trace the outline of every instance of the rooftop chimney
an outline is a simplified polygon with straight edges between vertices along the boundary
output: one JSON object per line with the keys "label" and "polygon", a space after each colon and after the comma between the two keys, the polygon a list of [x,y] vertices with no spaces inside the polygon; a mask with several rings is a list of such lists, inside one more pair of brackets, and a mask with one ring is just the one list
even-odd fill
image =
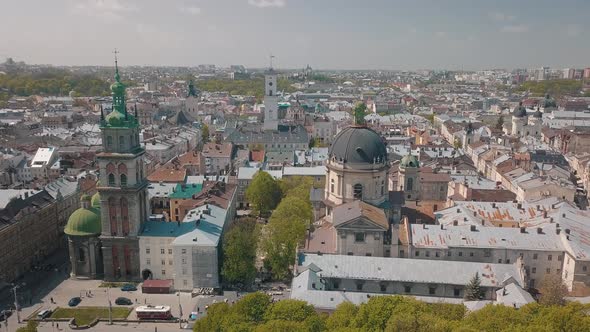
{"label": "rooftop chimney", "polygon": [[556,234],[559,235],[561,231],[559,228],[556,228]]}
{"label": "rooftop chimney", "polygon": [[537,229],[537,234],[543,234],[543,229],[539,227]]}
{"label": "rooftop chimney", "polygon": [[520,233],[526,233],[526,228],[524,227],[520,227]]}
{"label": "rooftop chimney", "polygon": [[570,232],[571,232],[569,228],[566,228],[565,231],[566,234],[570,234]]}
{"label": "rooftop chimney", "polygon": [[458,226],[458,221],[457,220],[453,220],[453,226]]}
{"label": "rooftop chimney", "polygon": [[470,228],[470,229],[472,232],[477,230],[475,225],[471,225]]}

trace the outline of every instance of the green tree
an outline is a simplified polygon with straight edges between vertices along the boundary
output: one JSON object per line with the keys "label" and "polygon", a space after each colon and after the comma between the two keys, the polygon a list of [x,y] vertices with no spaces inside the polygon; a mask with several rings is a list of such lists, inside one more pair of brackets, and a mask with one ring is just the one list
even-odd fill
{"label": "green tree", "polygon": [[337,306],[335,311],[331,314],[327,320],[326,324],[329,330],[333,330],[339,328],[349,327],[354,319],[358,311],[358,307],[350,302],[343,302]]}
{"label": "green tree", "polygon": [[247,200],[252,204],[253,209],[259,216],[266,215],[268,212],[276,207],[280,199],[280,189],[277,182],[271,177],[269,173],[262,171],[258,171],[254,176],[249,186],[247,187],[245,195]]}
{"label": "green tree", "polygon": [[476,331],[486,332],[507,331],[517,331],[526,325],[526,320],[521,311],[514,308],[502,305],[496,305],[490,304],[479,310],[470,313],[461,323],[461,327],[472,329]]}
{"label": "green tree", "polygon": [[460,140],[457,138],[455,138],[453,143],[453,147],[456,149],[458,149],[462,148],[462,144]]}
{"label": "green tree", "polygon": [[255,266],[258,238],[256,224],[256,220],[252,218],[243,218],[235,221],[234,223],[224,235],[223,242],[223,256],[222,275],[225,281],[231,284],[241,284],[246,287],[250,285],[254,280],[257,272]]}
{"label": "green tree", "polygon": [[261,242],[261,247],[266,255],[265,259],[271,270],[272,274],[275,279],[280,280],[287,278],[290,274],[290,268],[295,259],[296,247],[304,240],[306,231],[313,216],[309,203],[295,196],[289,196],[283,199],[271,216],[268,224],[264,227]]}
{"label": "green tree", "polygon": [[565,305],[565,297],[567,296],[568,292],[567,286],[564,284],[562,279],[560,275],[545,275],[542,280],[540,286],[540,291],[541,295],[539,301],[541,304],[548,305]]}
{"label": "green tree", "polygon": [[281,320],[299,322],[303,321],[312,316],[317,314],[314,309],[315,308],[307,303],[308,302],[297,300],[281,300],[273,304],[266,313],[265,318],[267,321],[276,320]]}
{"label": "green tree", "polygon": [[27,323],[27,325],[23,327],[19,327],[16,331],[19,332],[37,332],[38,322],[30,320]]}
{"label": "green tree", "polygon": [[193,331],[222,331],[223,324],[226,317],[230,315],[231,311],[230,306],[226,303],[215,303],[208,307],[206,316],[196,321],[193,328]]}
{"label": "green tree", "polygon": [[477,301],[483,299],[484,295],[484,291],[481,287],[481,280],[478,273],[475,274],[475,275],[466,286],[465,290],[464,299],[467,301]]}
{"label": "green tree", "polygon": [[365,119],[364,119],[366,112],[367,107],[365,103],[361,102],[356,104],[353,110],[354,118],[356,126],[357,125],[364,125],[365,123]]}
{"label": "green tree", "polygon": [[205,143],[209,142],[210,138],[210,134],[209,127],[207,124],[204,124],[202,128],[202,132],[201,134],[203,143]]}
{"label": "green tree", "polygon": [[271,304],[271,297],[261,292],[249,293],[243,297],[235,304],[231,308],[231,312],[226,317],[224,321],[224,326],[234,326],[240,324],[251,327],[264,321],[264,316]]}

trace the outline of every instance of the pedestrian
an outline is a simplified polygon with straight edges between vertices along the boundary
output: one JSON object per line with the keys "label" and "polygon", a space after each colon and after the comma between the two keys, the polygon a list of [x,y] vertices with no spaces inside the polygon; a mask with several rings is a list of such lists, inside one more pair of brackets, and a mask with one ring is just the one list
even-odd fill
{"label": "pedestrian", "polygon": [[54,300],[52,296],[50,299],[51,303],[54,303]]}
{"label": "pedestrian", "polygon": [[60,323],[56,322],[56,327],[59,331],[59,324]]}
{"label": "pedestrian", "polygon": [[137,298],[135,298],[135,303],[138,303]]}
{"label": "pedestrian", "polygon": [[55,323],[55,322],[52,321],[52,327],[54,327]]}

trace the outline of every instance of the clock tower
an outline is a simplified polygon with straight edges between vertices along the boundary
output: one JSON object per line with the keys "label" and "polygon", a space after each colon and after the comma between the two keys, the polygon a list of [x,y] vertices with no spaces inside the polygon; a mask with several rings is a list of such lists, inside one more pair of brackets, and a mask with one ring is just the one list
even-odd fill
{"label": "clock tower", "polygon": [[264,130],[278,130],[278,107],[277,84],[277,74],[272,67],[272,61],[271,66],[268,71],[265,72],[265,86],[264,107],[265,111],[264,118]]}
{"label": "clock tower", "polygon": [[102,134],[103,151],[97,155],[100,174],[99,184],[97,188],[100,196],[100,205],[102,229],[101,238],[105,280],[141,280],[139,257],[138,235],[144,222],[148,216],[148,206],[147,183],[144,172],[144,149],[140,146],[139,134],[140,130],[135,109],[135,117],[128,112],[125,99],[126,91],[125,85],[120,81],[116,56],[115,58],[115,81],[110,87],[112,94],[112,110],[106,117],[101,109],[100,127]]}

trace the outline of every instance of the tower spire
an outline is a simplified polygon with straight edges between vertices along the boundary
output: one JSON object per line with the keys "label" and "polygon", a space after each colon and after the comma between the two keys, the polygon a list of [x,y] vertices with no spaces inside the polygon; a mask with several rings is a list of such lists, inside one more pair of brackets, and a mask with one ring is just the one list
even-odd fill
{"label": "tower spire", "polygon": [[117,54],[119,53],[115,47],[113,54],[114,52],[115,68],[115,77],[116,81],[120,81],[120,76],[118,70],[118,63]]}

